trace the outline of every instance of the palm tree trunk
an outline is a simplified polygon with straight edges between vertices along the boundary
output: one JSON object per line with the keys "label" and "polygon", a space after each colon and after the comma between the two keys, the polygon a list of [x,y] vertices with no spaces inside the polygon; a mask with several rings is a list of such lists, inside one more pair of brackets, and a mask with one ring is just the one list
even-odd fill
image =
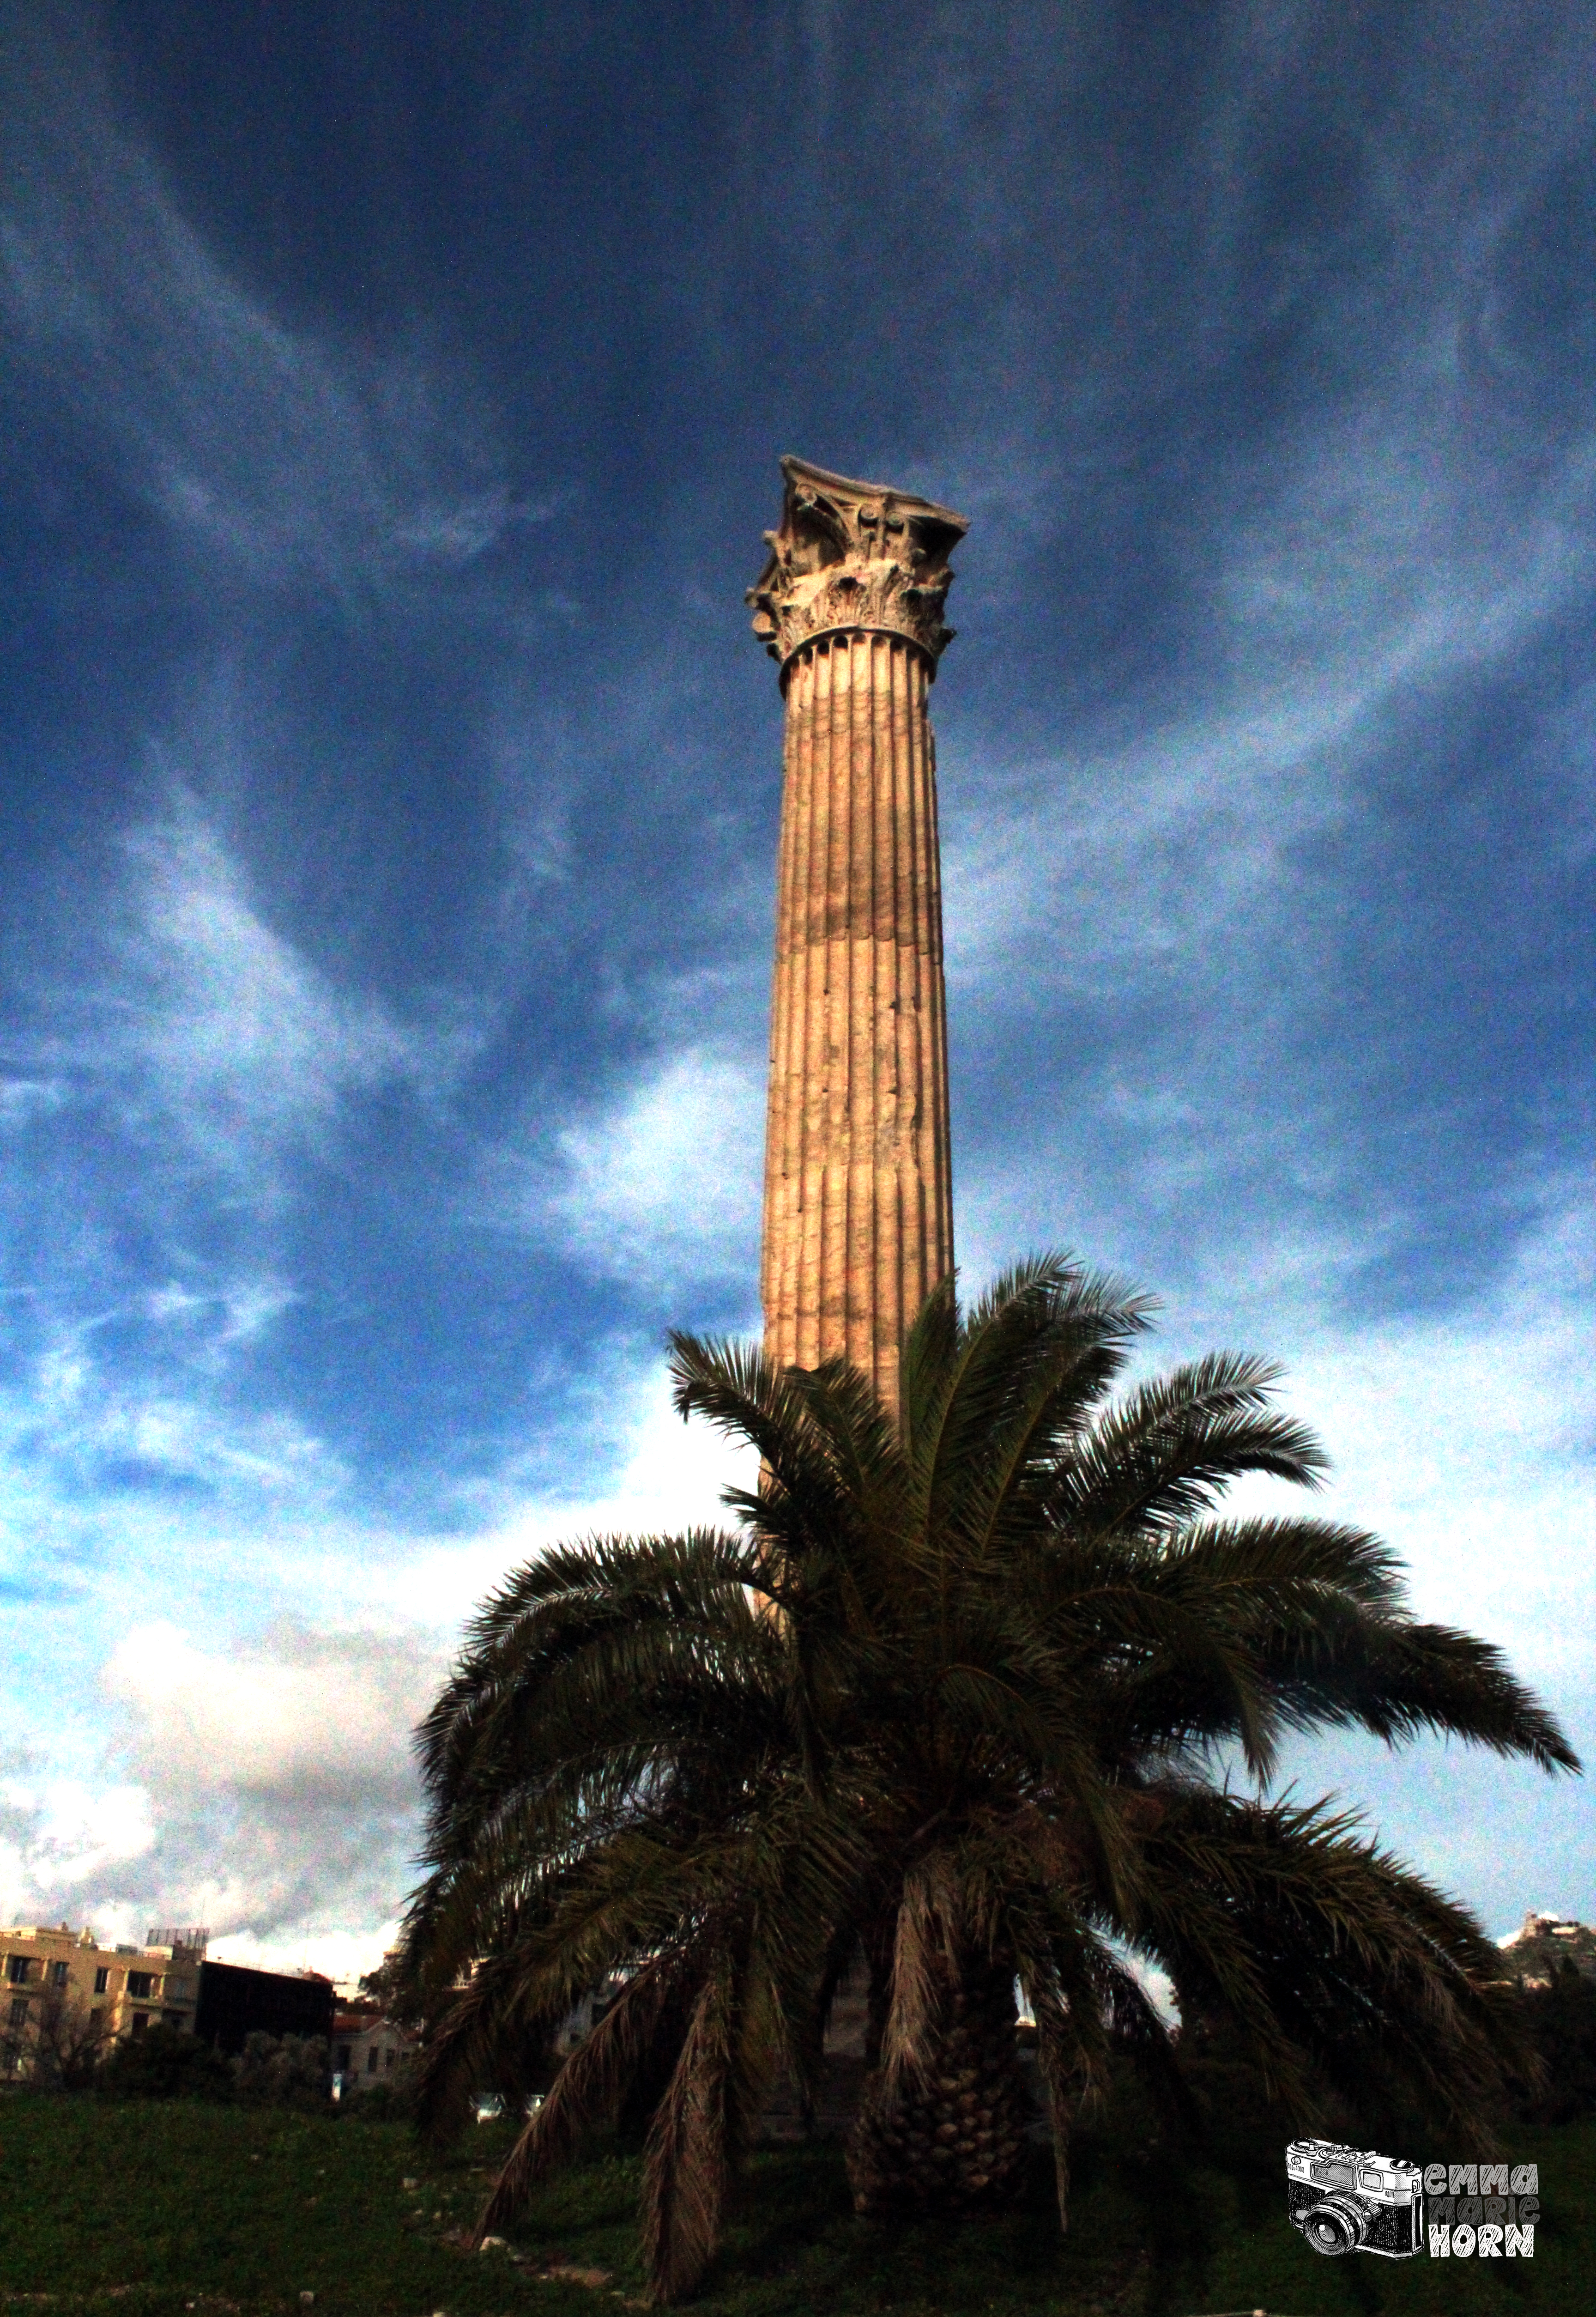
{"label": "palm tree trunk", "polygon": [[919,2067],[891,2086],[879,2066],[868,2078],[848,2147],[848,2170],[856,2212],[870,2214],[896,2210],[994,2208],[1009,2201],[1021,2180],[1030,2104],[1017,2059],[1012,1967],[981,1958],[943,1998]]}
{"label": "palm tree trunk", "polygon": [[1069,2197],[1070,2192],[1069,2146],[1066,2124],[1063,2116],[1056,2112],[1052,2120],[1052,2142],[1055,2161],[1057,2203],[1061,2235],[1067,2234],[1069,2224]]}

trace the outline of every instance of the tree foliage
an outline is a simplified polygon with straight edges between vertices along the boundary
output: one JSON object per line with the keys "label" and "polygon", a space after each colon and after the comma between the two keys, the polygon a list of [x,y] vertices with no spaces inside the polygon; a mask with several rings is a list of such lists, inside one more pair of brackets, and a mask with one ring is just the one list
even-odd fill
{"label": "tree foliage", "polygon": [[290,2034],[279,2038],[259,2030],[247,2035],[241,2053],[229,2057],[186,2030],[157,2022],[144,2035],[126,2036],[101,2048],[99,2064],[74,2088],[85,2088],[90,2080],[102,2097],[118,2101],[180,2098],[296,2109],[308,2114],[331,2111],[330,2046],[325,2039]]}
{"label": "tree foliage", "polygon": [[561,1546],[513,1574],[485,1606],[419,1740],[431,1806],[426,1879],[413,1900],[398,1964],[407,2011],[426,2027],[418,2113],[435,2136],[456,2130],[485,2081],[513,2094],[537,2079],[558,2025],[583,1994],[619,1973],[620,1996],[561,2068],[508,2160],[481,2222],[491,2227],[642,2084],[650,2087],[642,2228],[654,2294],[667,2301],[691,2292],[714,2251],[730,2181],[779,2070],[812,2093],[834,1990],[855,1956],[869,1963],[873,2062],[850,2159],[860,2203],[982,2201],[1012,2186],[1003,2087],[979,2064],[950,2067],[951,2037],[998,2054],[991,2007],[1017,1979],[1034,2013],[1065,2213],[1070,2121],[1120,2049],[1179,2097],[1179,2054],[1131,1960],[1162,1966],[1186,2008],[1230,2019],[1271,2094],[1310,2114],[1316,2088],[1379,2063],[1457,2119],[1478,2115],[1523,2055],[1519,2015],[1474,1919],[1325,1804],[1266,1798],[1288,1739],[1312,1730],[1362,1727],[1392,1744],[1439,1731],[1556,1769],[1578,1767],[1564,1735],[1486,1642],[1411,1618],[1391,1549],[1362,1531],[1308,1516],[1226,1517],[1228,1485],[1256,1472],[1313,1489],[1325,1466],[1313,1436],[1274,1404],[1275,1371],[1256,1359],[1217,1354],[1110,1397],[1150,1319],[1146,1300],[1061,1257],[1021,1266],[962,1316],[950,1284],[933,1293],[905,1345],[898,1419],[846,1364],[779,1371],[745,1346],[672,1337],[675,1406],[759,1453],[758,1487],[727,1492],[732,1529]]}
{"label": "tree foliage", "polygon": [[0,2076],[26,2081],[31,2089],[53,2091],[79,2091],[92,2083],[107,2048],[100,2013],[72,1989],[49,1986],[28,2005],[26,2022],[0,2034]]}
{"label": "tree foliage", "polygon": [[1521,2093],[1521,2113],[1530,2124],[1557,2125],[1596,2115],[1596,1980],[1566,1960],[1558,1963],[1547,1983],[1528,1987],[1522,1995],[1530,2038],[1540,2066],[1526,2081]]}

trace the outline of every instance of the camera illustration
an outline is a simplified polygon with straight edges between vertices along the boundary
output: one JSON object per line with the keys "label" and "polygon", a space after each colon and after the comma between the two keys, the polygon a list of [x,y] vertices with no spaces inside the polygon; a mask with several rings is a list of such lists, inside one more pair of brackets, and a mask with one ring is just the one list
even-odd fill
{"label": "camera illustration", "polygon": [[1311,2139],[1291,2143],[1286,2151],[1288,2217],[1315,2251],[1331,2257],[1359,2250],[1404,2259],[1422,2250],[1423,2221],[1422,2174],[1415,2164],[1333,2143]]}

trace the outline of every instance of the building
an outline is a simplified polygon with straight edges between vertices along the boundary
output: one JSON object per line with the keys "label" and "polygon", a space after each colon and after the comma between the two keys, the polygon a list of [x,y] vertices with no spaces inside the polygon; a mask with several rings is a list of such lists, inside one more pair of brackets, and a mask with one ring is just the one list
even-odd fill
{"label": "building", "polygon": [[629,1968],[609,1973],[596,1990],[582,1998],[570,2010],[554,2038],[555,2053],[562,2058],[575,2049],[606,2016],[634,1973]]}
{"label": "building", "polygon": [[34,2072],[44,2044],[59,2059],[71,2053],[77,2060],[125,2038],[141,2036],[156,2025],[196,2035],[230,2056],[239,2053],[251,2032],[330,2039],[333,2029],[333,1983],[322,1974],[262,1972],[206,1959],[209,1933],[204,1928],[151,1929],[144,1946],[100,1946],[88,1928],[76,1932],[63,1927],[17,1927],[0,1934],[0,2075],[24,2076]]}
{"label": "building", "polygon": [[87,1927],[78,1932],[61,1927],[17,1926],[0,1934],[4,1982],[0,1989],[0,2068],[11,2075],[30,2072],[41,2039],[106,2045],[122,2037],[141,2035],[156,2023],[187,2032],[193,2030],[208,1934],[204,1929],[151,1930],[144,1946],[101,1946]]}
{"label": "building", "polygon": [[230,2056],[240,2053],[249,2035],[262,2032],[276,2039],[287,2035],[330,2041],[334,2021],[334,1989],[332,1980],[310,1971],[290,1974],[207,1961],[201,1971],[194,2030],[201,2040]]}
{"label": "building", "polygon": [[1500,1941],[1511,1977],[1526,1989],[1546,1988],[1561,1967],[1569,1963],[1587,1977],[1596,1978],[1596,1928],[1572,1919],[1555,1918],[1530,1910],[1520,1929]]}
{"label": "building", "polygon": [[383,2016],[379,2003],[358,1998],[336,2004],[332,2021],[333,2069],[339,2097],[356,2096],[376,2085],[393,2081],[415,2046],[414,2038]]}

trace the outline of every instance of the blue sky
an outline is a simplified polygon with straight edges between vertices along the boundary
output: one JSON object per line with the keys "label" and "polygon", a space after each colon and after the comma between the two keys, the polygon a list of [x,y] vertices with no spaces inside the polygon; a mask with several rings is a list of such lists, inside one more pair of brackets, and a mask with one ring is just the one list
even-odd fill
{"label": "blue sky", "polygon": [[[741,601],[778,508],[780,452],[930,493],[970,516],[938,688],[959,1261],[972,1284],[1021,1250],[1068,1243],[1164,1299],[1160,1360],[1222,1344],[1275,1354],[1336,1463],[1328,1504],[1400,1547],[1419,1608],[1498,1639],[1593,1752],[1592,775],[1596,719],[1596,22],[1578,6],[718,4],[438,8],[126,0],[109,12],[0,0],[0,1130],[4,1144],[0,1367],[0,1913],[129,1930],[201,1919],[243,1953],[352,1969],[379,1953],[411,1880],[416,1800],[406,1742],[475,1599],[542,1540],[709,1509],[725,1468],[664,1406],[664,1328],[753,1328],[780,701]],[[1291,1774],[1366,1803],[1386,1838],[1507,1931],[1530,1905],[1596,1918],[1596,1815],[1584,1787],[1445,1749],[1299,1748]]]}

